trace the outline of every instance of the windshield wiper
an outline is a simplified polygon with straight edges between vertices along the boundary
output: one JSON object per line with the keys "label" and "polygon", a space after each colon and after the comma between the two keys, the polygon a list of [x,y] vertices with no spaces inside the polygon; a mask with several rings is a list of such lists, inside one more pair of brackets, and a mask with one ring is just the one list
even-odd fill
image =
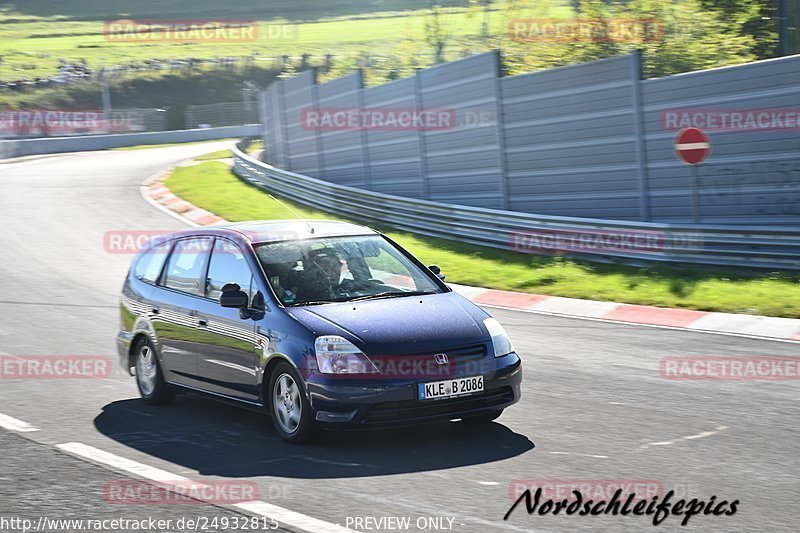
{"label": "windshield wiper", "polygon": [[294,307],[307,306],[320,305],[338,302],[344,301],[342,300],[325,300],[323,301],[307,301],[297,302],[290,304],[286,304],[286,307]]}
{"label": "windshield wiper", "polygon": [[416,291],[400,292],[388,291],[354,298],[346,301],[350,302],[368,300],[372,299],[387,298],[410,296],[414,296],[436,294],[436,292],[424,291]]}
{"label": "windshield wiper", "polygon": [[336,303],[362,301],[372,299],[391,298],[398,297],[437,294],[436,292],[424,291],[413,291],[403,292],[388,291],[384,292],[347,299],[348,298],[316,301],[303,301],[290,304],[286,304],[286,307],[295,307],[319,305]]}

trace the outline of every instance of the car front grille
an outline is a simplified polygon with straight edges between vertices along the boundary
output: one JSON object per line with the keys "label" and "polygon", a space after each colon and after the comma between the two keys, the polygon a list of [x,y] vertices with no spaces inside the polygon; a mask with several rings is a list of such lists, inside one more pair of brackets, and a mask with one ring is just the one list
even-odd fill
{"label": "car front grille", "polygon": [[[467,346],[453,348],[440,350],[434,353],[442,353],[446,354],[450,363],[457,365],[461,365],[480,360],[486,356],[487,348],[485,344],[476,344]],[[415,357],[434,356],[433,352],[424,352],[426,353],[415,354]]]}

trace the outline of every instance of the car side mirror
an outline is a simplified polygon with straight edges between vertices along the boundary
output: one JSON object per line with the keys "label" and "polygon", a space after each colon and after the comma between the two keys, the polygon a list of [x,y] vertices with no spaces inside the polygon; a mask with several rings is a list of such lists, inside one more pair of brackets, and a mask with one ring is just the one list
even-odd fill
{"label": "car side mirror", "polygon": [[241,289],[239,285],[235,283],[229,283],[222,287],[222,292],[220,296],[220,303],[222,307],[229,308],[236,308],[240,309],[247,308],[249,301],[248,295],[243,291]]}
{"label": "car side mirror", "polygon": [[436,265],[431,265],[427,268],[432,272],[441,280],[445,280],[445,276],[441,272],[441,268]]}

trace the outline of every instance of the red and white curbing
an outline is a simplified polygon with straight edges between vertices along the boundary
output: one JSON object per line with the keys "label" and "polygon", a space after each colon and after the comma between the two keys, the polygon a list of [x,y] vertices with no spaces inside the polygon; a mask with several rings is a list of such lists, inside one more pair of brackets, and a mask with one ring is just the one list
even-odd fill
{"label": "red and white curbing", "polygon": [[[450,284],[455,291],[478,304],[538,313],[652,326],[687,329],[691,330],[779,340],[800,341],[800,319],[699,311],[694,310],[656,307],[505,291]],[[165,173],[147,183],[146,194],[150,201],[184,219],[194,226],[202,226],[226,223],[225,219],[189,203],[171,193],[164,182],[169,173]]]}
{"label": "red and white curbing", "polygon": [[147,188],[144,194],[153,202],[161,206],[165,209],[187,220],[192,226],[203,226],[228,222],[226,220],[208,211],[198,207],[186,201],[171,193],[164,183],[171,172],[166,172],[156,177],[145,184]]}
{"label": "red and white curbing", "polygon": [[453,289],[478,304],[549,314],[645,325],[687,329],[699,331],[733,334],[752,337],[800,341],[800,320],[786,318],[699,311],[684,309],[666,308],[530,294],[462,286],[450,284]]}

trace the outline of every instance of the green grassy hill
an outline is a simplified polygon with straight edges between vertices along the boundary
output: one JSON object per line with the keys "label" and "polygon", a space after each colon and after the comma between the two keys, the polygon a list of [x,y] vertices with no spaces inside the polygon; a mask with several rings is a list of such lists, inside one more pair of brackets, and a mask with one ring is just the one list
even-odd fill
{"label": "green grassy hill", "polygon": [[[298,56],[311,54],[313,64],[322,64],[321,56],[332,52],[341,70],[352,69],[351,58],[366,50],[376,54],[389,54],[404,41],[422,41],[429,0],[244,0],[228,3],[210,0],[16,0],[0,2],[0,80],[11,81],[52,77],[57,73],[61,58],[71,63],[85,61],[91,69],[143,63],[147,60],[189,59],[244,58],[232,69],[209,66],[194,69],[126,71],[126,75],[111,77],[111,96],[115,108],[153,107],[169,109],[169,127],[182,127],[183,108],[187,105],[242,100],[241,88],[245,79],[266,86],[279,71],[281,63],[273,59],[285,55],[293,57],[292,63],[299,68]],[[191,20],[258,20],[260,38],[255,42],[122,42],[108,39],[104,32],[105,22],[120,19],[164,20],[170,19]],[[40,87],[22,86],[20,90],[0,90],[0,107],[23,108],[96,108],[100,106],[100,88],[96,80]],[[477,19],[466,21],[464,12],[469,0],[443,0],[448,7],[447,24],[458,34],[478,31]],[[269,25],[288,25],[292,30],[286,38],[273,38]]]}
{"label": "green grassy hill", "polygon": [[[287,55],[296,57],[306,53],[313,55],[332,53],[343,59],[367,50],[375,54],[391,54],[402,41],[422,41],[427,15],[428,0],[338,0],[327,2],[312,0],[245,1],[230,3],[208,0],[136,0],[125,2],[118,0],[26,0],[0,3],[0,80],[32,79],[38,76],[48,77],[56,74],[60,58],[70,61],[86,60],[90,67],[122,65],[149,59],[172,59],[258,56],[264,68],[272,58]],[[185,19],[194,20],[255,20],[259,22],[258,38],[253,42],[187,42],[165,41],[136,42],[108,39],[104,32],[105,20],[138,19],[147,20]],[[450,8],[446,22],[453,36],[478,32],[479,21],[475,16],[467,20],[464,11],[468,0],[446,0]],[[279,25],[290,25],[290,31],[278,37],[270,30]]]}
{"label": "green grassy hill", "polygon": [[[264,20],[277,19],[300,20],[316,20],[322,18],[361,15],[379,12],[422,9],[429,6],[428,0],[241,0],[230,2],[221,2],[217,0],[17,0],[13,1],[0,1],[0,11],[7,17],[28,17],[52,20],[109,20],[123,16],[145,18],[167,18],[178,19],[220,17]],[[467,5],[467,0],[459,2],[450,2],[449,5]]]}
{"label": "green grassy hill", "polygon": [[[55,77],[63,59],[68,63],[86,63],[90,69],[122,67],[124,74],[111,76],[114,107],[170,107],[177,118],[184,103],[197,104],[241,100],[241,79],[232,79],[226,90],[215,86],[217,76],[226,76],[226,70],[209,63],[194,69],[158,70],[140,67],[149,60],[215,60],[228,57],[239,58],[235,69],[264,73],[258,78],[245,78],[264,84],[284,65],[280,57],[289,55],[295,68],[303,68],[298,57],[308,54],[313,65],[322,65],[326,54],[334,54],[333,70],[323,73],[324,80],[362,67],[366,69],[367,83],[380,83],[390,75],[409,75],[417,68],[433,64],[432,47],[425,42],[426,26],[431,23],[430,0],[244,0],[226,3],[215,0],[18,0],[0,2],[0,81],[11,82]],[[104,31],[106,22],[119,19],[162,20],[256,20],[259,25],[258,38],[252,42],[202,42],[110,40]],[[498,11],[511,5],[511,0],[495,0],[490,13],[468,8],[470,0],[438,0],[445,8],[439,21],[449,40],[444,59],[450,60],[498,45],[480,39],[482,24],[488,23],[493,35],[505,34],[511,13]],[[96,104],[100,89],[96,81],[34,87],[22,82],[16,90],[0,89],[0,107],[73,108]],[[567,17],[574,15],[569,0],[553,0],[546,11],[537,11],[536,16]],[[189,103],[182,93],[166,94],[161,89],[188,87],[180,79],[209,88]],[[290,29],[285,35],[274,37],[276,24]],[[146,95],[134,95],[128,88],[151,91]],[[522,9],[515,16],[533,16]],[[146,80],[141,84],[130,83],[129,79]]]}

